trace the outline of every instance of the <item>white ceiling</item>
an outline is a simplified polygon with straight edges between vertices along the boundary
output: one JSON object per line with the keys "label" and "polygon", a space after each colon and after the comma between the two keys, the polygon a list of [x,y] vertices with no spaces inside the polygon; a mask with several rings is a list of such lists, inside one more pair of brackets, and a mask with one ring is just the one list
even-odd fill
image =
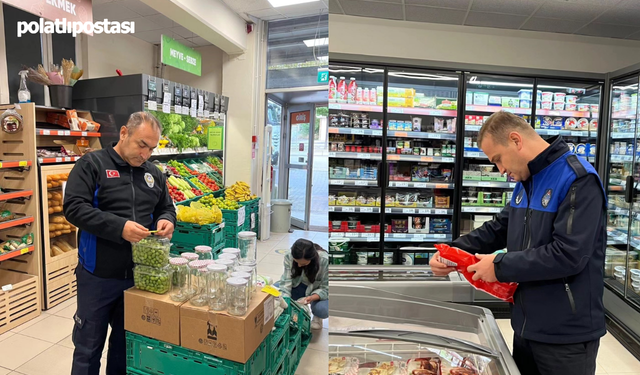
{"label": "white ceiling", "polygon": [[640,40],[640,0],[329,0],[329,13],[367,17],[433,23],[551,32],[623,39]]}
{"label": "white ceiling", "polygon": [[229,7],[245,19],[250,20],[249,16],[268,21],[280,20],[296,18],[307,16],[317,15],[328,12],[328,7],[329,0],[321,0],[308,3],[299,4],[275,8],[270,4],[268,0],[223,0]]}

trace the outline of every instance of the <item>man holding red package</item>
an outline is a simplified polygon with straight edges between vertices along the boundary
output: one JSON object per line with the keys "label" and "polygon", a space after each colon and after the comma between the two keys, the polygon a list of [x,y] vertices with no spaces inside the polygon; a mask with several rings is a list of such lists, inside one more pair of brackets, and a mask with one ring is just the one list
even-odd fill
{"label": "man holding red package", "polygon": [[[603,275],[606,240],[606,195],[597,172],[587,161],[574,154],[560,136],[544,141],[523,118],[506,112],[500,112],[490,116],[479,132],[478,143],[488,157],[500,170],[518,181],[509,204],[492,221],[453,242],[452,246],[477,255],[478,262],[466,269],[474,273],[473,280],[482,280],[488,283],[518,283],[511,309],[511,323],[514,330],[513,356],[522,375],[595,375],[599,339],[606,334],[603,299]],[[430,264],[435,275],[446,275],[455,269],[444,264],[443,260],[437,252]],[[506,247],[507,253],[493,253]]]}

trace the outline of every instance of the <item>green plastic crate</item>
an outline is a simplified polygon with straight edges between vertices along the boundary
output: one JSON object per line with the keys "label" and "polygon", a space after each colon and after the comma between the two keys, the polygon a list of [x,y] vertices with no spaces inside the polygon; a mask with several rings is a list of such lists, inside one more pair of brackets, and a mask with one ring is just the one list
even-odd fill
{"label": "green plastic crate", "polygon": [[224,231],[225,225],[224,221],[220,224],[207,224],[203,225],[181,222],[176,222],[176,227],[173,234],[172,241],[175,244],[184,247],[192,247],[200,245],[210,246],[215,251],[225,247],[225,235]]}
{"label": "green plastic crate", "polygon": [[289,359],[289,374],[294,375],[297,368],[299,364],[301,356],[301,333],[299,330],[298,333],[291,337],[289,343],[288,357]]}
{"label": "green plastic crate", "polygon": [[[180,256],[182,253],[187,252],[194,252],[194,246],[190,245],[184,245],[173,243],[171,247],[170,254],[176,256]],[[218,249],[212,250],[213,260],[217,260],[220,254],[223,247]]]}
{"label": "green plastic crate", "polygon": [[310,315],[304,307],[296,302],[286,297],[285,298],[287,302],[290,307],[291,322],[290,323],[291,328],[293,332],[300,331],[309,336],[311,335],[311,326],[310,328],[311,319]]}
{"label": "green plastic crate", "polygon": [[259,234],[260,221],[259,218],[259,211],[260,197],[250,201],[243,202],[239,202],[241,206],[245,206],[246,212],[246,218],[249,222],[249,230]]}
{"label": "green plastic crate", "polygon": [[250,359],[244,364],[223,359],[203,353],[176,346],[143,336],[128,332],[126,336],[127,342],[127,367],[135,371],[153,375],[181,374],[200,375],[270,375],[270,369],[268,365],[268,341],[266,340],[258,347]]}
{"label": "green plastic crate", "polygon": [[281,358],[287,356],[287,352],[289,344],[289,327],[283,327],[279,328],[277,327],[269,334],[270,346],[269,353],[272,360],[271,362],[277,362]]}
{"label": "green plastic crate", "polygon": [[272,367],[271,371],[271,375],[295,375],[289,373],[290,369],[289,360],[290,360],[288,356],[283,356],[285,357],[282,357],[277,365]]}
{"label": "green plastic crate", "polygon": [[137,369],[127,368],[127,370],[126,374],[129,375],[148,375],[148,373],[136,370]]}
{"label": "green plastic crate", "polygon": [[301,338],[301,349],[299,355],[299,360],[301,360],[302,356],[303,356],[311,341],[312,335],[308,335],[304,333],[302,333]]}

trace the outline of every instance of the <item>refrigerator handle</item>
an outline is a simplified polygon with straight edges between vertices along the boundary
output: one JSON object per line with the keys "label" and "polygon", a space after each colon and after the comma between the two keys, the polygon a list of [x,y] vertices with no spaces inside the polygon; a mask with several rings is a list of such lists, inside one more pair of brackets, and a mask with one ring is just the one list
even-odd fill
{"label": "refrigerator handle", "polygon": [[633,203],[633,201],[636,195],[636,191],[635,187],[634,178],[633,176],[627,176],[626,179],[625,200],[628,203]]}

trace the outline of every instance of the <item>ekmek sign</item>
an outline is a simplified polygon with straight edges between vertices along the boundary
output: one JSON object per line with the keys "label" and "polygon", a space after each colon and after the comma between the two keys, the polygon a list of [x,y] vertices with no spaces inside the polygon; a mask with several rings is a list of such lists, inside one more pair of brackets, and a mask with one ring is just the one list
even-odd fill
{"label": "ekmek sign", "polygon": [[[93,22],[92,4],[91,0],[2,0],[2,2],[20,9],[45,19],[53,21],[65,19],[65,25],[67,22],[79,22],[83,24],[89,22]],[[44,32],[41,26],[40,31]],[[32,30],[34,26],[30,26]],[[68,28],[73,30],[73,27]]]}

